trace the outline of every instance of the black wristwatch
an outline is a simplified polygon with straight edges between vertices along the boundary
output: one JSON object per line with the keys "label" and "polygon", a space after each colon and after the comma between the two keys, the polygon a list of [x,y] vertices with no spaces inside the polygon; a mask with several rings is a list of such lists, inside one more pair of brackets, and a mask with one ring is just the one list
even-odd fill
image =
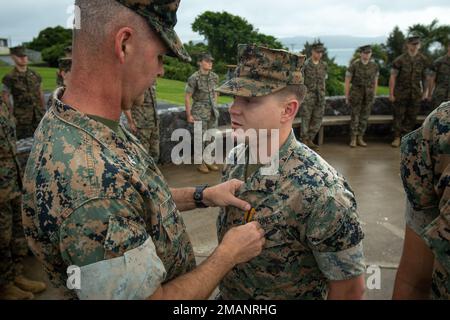
{"label": "black wristwatch", "polygon": [[193,195],[193,198],[195,202],[197,208],[208,208],[208,206],[203,203],[203,193],[205,189],[209,187],[208,185],[200,185],[202,186],[197,186]]}

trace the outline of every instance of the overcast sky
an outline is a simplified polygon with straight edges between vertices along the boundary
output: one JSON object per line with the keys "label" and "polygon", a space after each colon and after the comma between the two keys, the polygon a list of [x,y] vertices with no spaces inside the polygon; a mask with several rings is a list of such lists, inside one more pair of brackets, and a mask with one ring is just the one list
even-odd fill
{"label": "overcast sky", "polygon": [[[415,23],[429,24],[436,17],[441,23],[450,24],[450,1],[444,0],[328,0],[182,0],[179,12],[179,22],[176,29],[183,41],[194,40],[202,40],[201,36],[191,31],[191,25],[196,16],[207,10],[216,11],[225,11],[244,17],[263,33],[273,35],[279,38],[297,36],[349,35],[360,36],[385,36],[398,24],[402,30]],[[0,37],[11,38],[14,45],[31,39],[37,35],[40,30],[46,27],[60,25],[66,26],[70,16],[70,6],[74,0],[20,0],[12,1],[0,0]]]}

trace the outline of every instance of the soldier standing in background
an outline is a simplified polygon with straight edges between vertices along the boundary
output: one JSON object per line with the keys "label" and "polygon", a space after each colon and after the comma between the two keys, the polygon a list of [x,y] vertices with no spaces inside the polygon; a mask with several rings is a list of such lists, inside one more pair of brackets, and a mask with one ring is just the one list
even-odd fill
{"label": "soldier standing in background", "polygon": [[[60,58],[58,64],[58,69],[57,75],[62,78],[57,80],[58,84],[58,87],[67,87],[68,83],[70,79],[72,63],[72,58]],[[49,98],[47,102],[47,110],[52,106],[53,102],[53,93]]]}
{"label": "soldier standing in background", "polygon": [[[28,68],[28,59],[24,46],[20,46],[10,49],[12,57],[15,63],[15,68],[2,79],[3,87],[2,92],[4,101],[13,113],[16,120],[16,125],[17,139],[22,139],[32,137],[43,115],[45,107],[45,100],[42,89],[42,77],[34,71]],[[10,103],[10,95],[13,99],[13,107]]]}
{"label": "soldier standing in background", "polygon": [[0,96],[0,300],[14,300],[31,299],[34,297],[33,293],[38,293],[46,289],[46,285],[41,282],[31,281],[23,276],[23,259],[27,254],[28,248],[23,229],[21,213],[21,193],[22,183],[20,175],[20,168],[16,153],[16,139],[14,119],[11,114],[9,109],[2,101]]}
{"label": "soldier standing in background", "polygon": [[[64,81],[63,76],[61,73],[61,66],[58,67],[60,67],[56,75],[57,79],[56,81],[57,83],[57,87],[65,86],[64,85]],[[69,46],[64,49],[65,57],[63,58],[62,59],[67,58],[71,59],[72,55],[72,46]],[[61,58],[60,60],[61,62]]]}
{"label": "soldier standing in background", "polygon": [[367,146],[363,138],[367,128],[368,119],[370,115],[377,89],[378,85],[379,69],[377,64],[371,59],[372,53],[372,49],[370,45],[366,45],[359,49],[361,57],[353,62],[347,70],[345,82],[345,89],[346,103],[350,105],[352,114],[350,127],[351,131],[351,138],[350,147],[354,148],[358,145],[363,147]]}
{"label": "soldier standing in background", "polygon": [[137,100],[131,109],[124,112],[128,121],[130,129],[136,136],[144,147],[144,148],[150,155],[157,164],[160,156],[160,129],[156,106],[157,106],[156,91],[156,86],[154,85],[149,88],[141,98]]}
{"label": "soldier standing in background", "polygon": [[416,124],[417,118],[421,105],[421,101],[427,97],[426,83],[426,76],[428,65],[428,59],[419,51],[421,44],[420,37],[411,33],[407,38],[407,52],[399,56],[393,63],[389,85],[390,93],[390,100],[394,105],[394,122],[393,126],[394,132],[394,139],[391,146],[397,148],[400,146],[400,142],[402,135],[411,132]]}
{"label": "soldier standing in background", "polygon": [[328,65],[322,59],[324,51],[324,47],[322,43],[316,43],[312,45],[312,57],[306,60],[304,70],[305,84],[308,89],[305,100],[300,111],[300,114],[302,118],[301,133],[301,139],[304,144],[313,149],[317,149],[318,147],[313,141],[321,127],[325,109],[326,84]]}
{"label": "soldier standing in background", "polygon": [[429,81],[429,92],[428,90],[429,97],[432,101],[433,107],[436,108],[442,103],[450,100],[450,34],[449,36],[447,46],[447,54],[441,57],[434,62],[431,67]]}
{"label": "soldier standing in background", "polygon": [[[203,136],[206,130],[213,129],[218,127],[218,121],[219,113],[217,109],[217,94],[215,90],[218,85],[219,77],[212,70],[214,60],[210,54],[204,54],[200,57],[199,64],[199,70],[196,72],[189,78],[186,86],[185,103],[187,118],[187,120],[190,124],[196,121],[202,121],[202,140],[203,142]],[[217,165],[213,164],[208,164],[204,161],[198,168],[199,171],[203,173],[208,173],[211,171],[218,171],[219,169]],[[192,108],[191,107],[191,97],[193,101]],[[203,147],[207,144],[202,142]],[[200,139],[200,137],[195,137],[196,139]]]}

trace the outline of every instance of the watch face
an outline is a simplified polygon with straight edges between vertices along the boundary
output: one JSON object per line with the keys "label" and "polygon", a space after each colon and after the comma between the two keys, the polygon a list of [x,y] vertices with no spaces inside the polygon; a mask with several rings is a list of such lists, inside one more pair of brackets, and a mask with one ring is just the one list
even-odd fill
{"label": "watch face", "polygon": [[194,192],[194,200],[198,201],[201,200],[201,193],[200,195],[197,191],[195,194]]}

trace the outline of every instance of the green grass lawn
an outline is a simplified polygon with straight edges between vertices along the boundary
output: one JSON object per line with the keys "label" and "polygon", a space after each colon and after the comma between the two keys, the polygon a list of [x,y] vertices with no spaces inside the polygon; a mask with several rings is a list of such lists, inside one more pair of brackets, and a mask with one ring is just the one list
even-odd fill
{"label": "green grass lawn", "polygon": [[[157,92],[157,99],[180,106],[184,106],[184,98],[185,82],[165,79],[158,79]],[[57,70],[56,68],[38,67],[30,67],[42,76],[44,91],[53,91],[56,86],[56,74]],[[0,79],[13,68],[9,66],[0,66]],[[387,95],[389,91],[388,87],[384,87],[380,86],[378,89],[378,95]],[[223,96],[219,98],[219,104],[224,104],[229,103],[233,100],[229,97]]]}

